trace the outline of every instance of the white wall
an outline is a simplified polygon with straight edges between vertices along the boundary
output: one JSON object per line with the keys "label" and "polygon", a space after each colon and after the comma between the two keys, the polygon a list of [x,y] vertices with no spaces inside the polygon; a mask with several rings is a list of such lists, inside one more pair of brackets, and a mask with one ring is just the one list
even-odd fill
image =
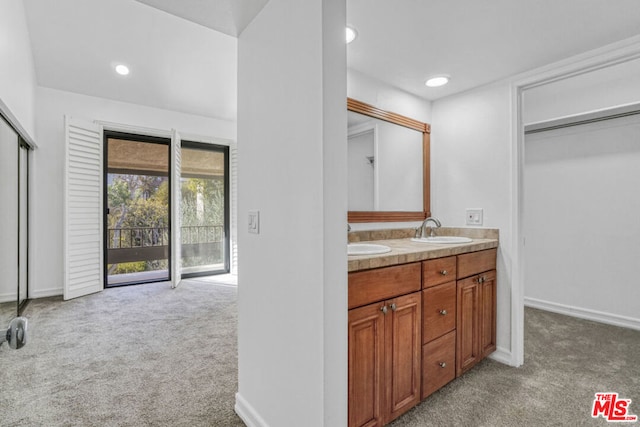
{"label": "white wall", "polygon": [[523,123],[528,124],[614,107],[627,104],[640,102],[640,58],[556,81],[529,89],[523,92],[524,105],[523,114]]}
{"label": "white wall", "polygon": [[500,232],[498,255],[497,316],[497,356],[508,360],[508,354],[511,350],[511,265],[513,256],[512,237],[512,184],[513,180],[511,168],[511,97],[509,84],[504,82],[438,100],[433,103],[433,123],[431,141],[432,212],[447,226],[465,226],[465,208],[484,208],[484,227],[498,228]]}
{"label": "white wall", "polygon": [[423,211],[423,134],[418,131],[386,122],[378,123],[378,146],[376,158],[379,184],[379,211]]}
{"label": "white wall", "polygon": [[[271,0],[239,37],[238,157],[239,161],[239,284],[238,307],[239,372],[236,410],[249,426],[345,426],[347,421],[347,296],[346,215],[347,210],[346,95],[346,65],[344,35],[346,8],[344,0]],[[248,211],[260,211],[260,234],[249,234],[246,227]]]}
{"label": "white wall", "polygon": [[370,104],[379,108],[406,116],[422,122],[431,123],[431,119],[432,109],[431,102],[390,85],[389,84],[375,79],[353,69],[347,69],[347,96],[356,100]]}
{"label": "white wall", "polygon": [[6,106],[32,139],[35,135],[35,98],[36,78],[33,58],[23,2],[15,0],[0,1],[0,103]]}
{"label": "white wall", "polygon": [[62,294],[63,280],[62,238],[63,212],[62,197],[63,191],[64,143],[64,114],[91,120],[98,120],[140,127],[169,131],[173,128],[185,133],[235,139],[235,122],[226,121],[147,107],[46,88],[39,87],[36,92],[37,102],[36,116],[37,120],[38,149],[34,151],[32,159],[32,223],[31,232],[37,243],[33,245],[31,264],[31,281],[30,298],[36,298]]}
{"label": "white wall", "polygon": [[524,235],[526,240],[525,285],[525,304],[640,329],[640,288],[638,284],[636,264],[640,255],[638,244],[640,237],[640,200],[638,189],[640,172],[640,116],[633,116],[613,120],[527,135],[525,141],[524,210]]}

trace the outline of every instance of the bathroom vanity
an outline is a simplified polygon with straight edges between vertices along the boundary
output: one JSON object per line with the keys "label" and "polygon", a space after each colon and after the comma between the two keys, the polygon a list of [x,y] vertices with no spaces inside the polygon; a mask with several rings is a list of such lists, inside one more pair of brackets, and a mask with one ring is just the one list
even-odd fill
{"label": "bathroom vanity", "polygon": [[350,240],[389,246],[392,250],[383,254],[349,256],[348,298],[349,352],[349,426],[383,426],[399,416],[449,382],[462,375],[496,349],[496,258],[498,242],[498,230],[476,229],[449,229],[444,232],[456,235],[465,234],[473,240],[469,243],[449,244],[428,244],[410,241],[412,230],[404,230],[350,233]]}

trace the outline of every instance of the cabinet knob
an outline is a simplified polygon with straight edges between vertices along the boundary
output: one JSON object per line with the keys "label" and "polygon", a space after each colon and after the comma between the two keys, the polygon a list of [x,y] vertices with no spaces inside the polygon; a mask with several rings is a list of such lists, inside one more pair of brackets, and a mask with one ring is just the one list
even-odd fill
{"label": "cabinet knob", "polygon": [[386,305],[382,306],[380,309],[384,315],[385,314],[386,314],[388,310]]}
{"label": "cabinet knob", "polygon": [[396,304],[394,303],[392,303],[390,307],[392,311],[394,311],[395,312],[397,308]]}
{"label": "cabinet knob", "polygon": [[443,316],[448,314],[447,310],[445,309],[443,309],[438,312],[442,315],[443,315]]}
{"label": "cabinet knob", "polygon": [[446,276],[448,273],[448,271],[446,270],[441,270],[440,273],[441,275]]}
{"label": "cabinet knob", "polygon": [[444,362],[439,362],[439,366],[442,368],[445,368],[446,367],[446,363]]}

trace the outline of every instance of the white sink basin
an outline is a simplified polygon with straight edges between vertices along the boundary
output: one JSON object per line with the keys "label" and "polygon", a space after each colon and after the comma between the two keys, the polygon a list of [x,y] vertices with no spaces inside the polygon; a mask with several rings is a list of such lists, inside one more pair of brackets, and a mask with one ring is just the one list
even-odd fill
{"label": "white sink basin", "polygon": [[434,237],[418,238],[412,238],[411,241],[424,243],[443,244],[470,243],[472,239],[466,237],[456,236],[432,236]]}
{"label": "white sink basin", "polygon": [[369,255],[386,253],[391,251],[390,247],[383,245],[376,244],[358,243],[352,243],[347,245],[347,249],[348,255]]}

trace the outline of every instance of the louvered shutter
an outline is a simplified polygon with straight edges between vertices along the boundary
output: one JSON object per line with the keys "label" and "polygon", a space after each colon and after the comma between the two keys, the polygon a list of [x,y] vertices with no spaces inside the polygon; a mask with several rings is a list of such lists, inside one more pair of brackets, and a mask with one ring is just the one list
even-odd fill
{"label": "louvered shutter", "polygon": [[176,130],[172,130],[171,149],[171,159],[172,161],[171,174],[171,245],[172,249],[171,254],[171,281],[173,289],[180,284],[181,278],[181,180],[181,141],[180,136]]}
{"label": "louvered shutter", "polygon": [[66,300],[101,291],[104,287],[103,248],[103,133],[101,125],[65,116],[65,137],[66,143],[64,181],[64,240],[63,244],[64,270],[63,296]]}

